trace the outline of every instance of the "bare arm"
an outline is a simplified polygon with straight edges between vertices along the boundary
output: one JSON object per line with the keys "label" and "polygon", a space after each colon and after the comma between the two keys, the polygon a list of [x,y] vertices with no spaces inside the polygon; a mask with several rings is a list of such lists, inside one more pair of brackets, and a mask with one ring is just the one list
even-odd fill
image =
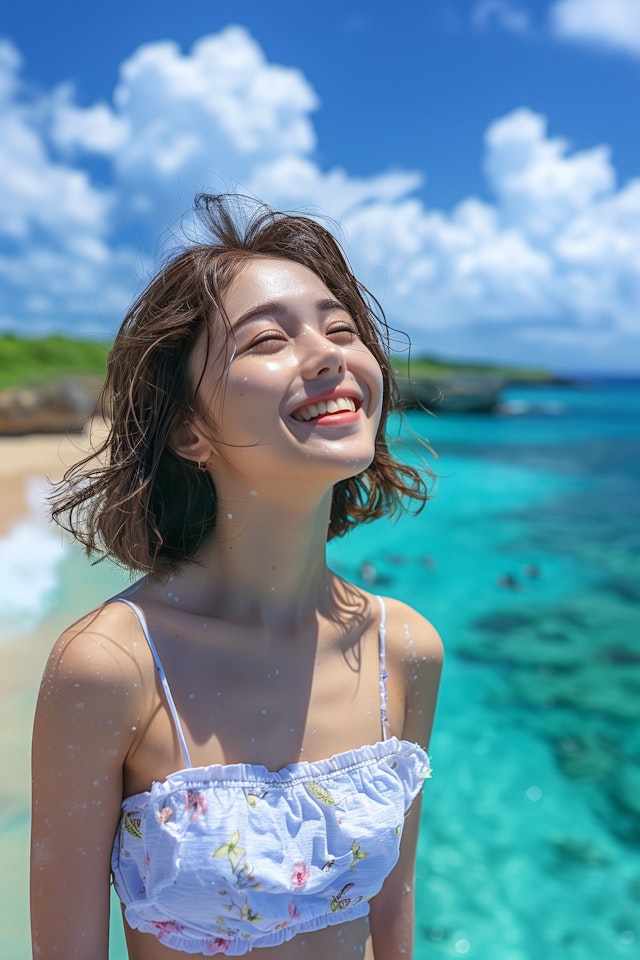
{"label": "bare arm", "polygon": [[135,662],[112,638],[117,615],[107,608],[69,629],[56,644],[46,666],[36,709],[32,756],[33,795],[32,800],[31,892],[33,957],[38,959],[61,958],[68,960],[108,960],[110,855],[122,800],[122,772],[124,759],[134,737],[138,713]]}
{"label": "bare arm", "polygon": [[[435,629],[418,614],[402,605],[390,604],[389,641],[390,665],[394,663],[403,673],[405,697],[403,739],[428,747],[435,711],[443,658],[442,644]],[[421,807],[421,796],[414,801],[405,821],[398,862],[386,881],[380,893],[371,903],[370,923],[376,960],[408,960],[413,956],[415,885],[415,864]]]}

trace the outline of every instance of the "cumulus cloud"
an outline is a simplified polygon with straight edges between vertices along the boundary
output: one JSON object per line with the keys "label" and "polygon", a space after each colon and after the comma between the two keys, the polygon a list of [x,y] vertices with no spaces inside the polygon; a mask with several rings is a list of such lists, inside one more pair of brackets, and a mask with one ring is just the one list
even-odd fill
{"label": "cumulus cloud", "polygon": [[[9,44],[0,47],[0,97],[4,97],[0,124],[4,150],[0,166],[0,325],[113,331],[131,294],[148,273],[158,235],[190,203],[195,191],[239,188],[280,207],[339,219],[349,255],[360,277],[382,300],[391,322],[410,331],[420,346],[527,359],[547,333],[559,357],[583,357],[618,338],[637,339],[640,292],[640,179],[619,187],[609,149],[604,144],[576,152],[565,139],[548,135],[546,118],[523,107],[495,120],[486,130],[484,164],[491,200],[465,197],[450,211],[429,210],[416,193],[424,179],[421,171],[395,170],[360,178],[343,168],[325,169],[317,160],[313,116],[319,97],[299,70],[268,62],[256,41],[242,27],[229,27],[184,51],[168,41],[140,46],[123,64],[111,100],[80,106],[74,88],[66,83],[49,92],[29,94],[20,82],[20,54]],[[485,16],[495,16],[496,5],[484,4]]]}
{"label": "cumulus cloud", "polygon": [[3,317],[2,326],[29,330],[33,324],[42,329],[65,325],[81,332],[96,328],[97,291],[102,284],[108,292],[106,302],[116,300],[120,309],[130,291],[122,285],[121,274],[123,259],[109,242],[110,224],[115,195],[114,189],[96,185],[88,172],[79,165],[57,155],[54,146],[46,135],[48,98],[31,94],[21,79],[21,58],[14,46],[5,41],[0,46],[0,227],[0,312]]}
{"label": "cumulus cloud", "polygon": [[640,301],[640,179],[618,189],[608,149],[601,147],[572,153],[566,140],[548,137],[545,117],[522,108],[490,124],[485,136],[487,176],[495,198],[492,204],[468,197],[448,213],[428,211],[416,200],[372,203],[346,218],[345,226],[362,268],[375,278],[384,268],[388,299],[400,315],[411,319],[414,328],[451,332],[490,324],[495,338],[496,324],[501,324],[513,355],[539,336],[539,331],[554,331],[554,338],[581,350],[595,329],[615,337],[615,331],[639,337],[638,308]]}
{"label": "cumulus cloud", "polygon": [[549,12],[552,34],[561,39],[585,44],[595,47],[640,56],[640,3],[636,0],[556,0]]}
{"label": "cumulus cloud", "polygon": [[547,138],[545,118],[527,109],[518,109],[508,116],[491,124],[485,135],[487,149],[485,169],[499,203],[504,218],[517,225],[524,233],[544,236],[558,230],[582,210],[613,189],[616,176],[610,162],[609,149],[603,146],[570,155],[568,142],[560,138]]}

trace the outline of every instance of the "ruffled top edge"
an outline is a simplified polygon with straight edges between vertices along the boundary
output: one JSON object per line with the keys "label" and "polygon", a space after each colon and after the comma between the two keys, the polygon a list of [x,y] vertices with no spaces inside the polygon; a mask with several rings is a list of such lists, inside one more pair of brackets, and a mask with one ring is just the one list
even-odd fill
{"label": "ruffled top edge", "polygon": [[418,775],[422,780],[430,775],[431,765],[426,751],[418,744],[392,737],[374,744],[368,744],[316,761],[296,761],[273,772],[263,765],[247,763],[215,764],[178,770],[171,774],[164,781],[154,781],[151,790],[132,795],[123,801],[122,808],[126,811],[157,794],[169,793],[177,789],[189,789],[213,784],[232,784],[239,787],[253,787],[257,784],[264,786],[285,787],[301,782],[319,779],[396,755],[405,760],[416,760],[423,769]]}

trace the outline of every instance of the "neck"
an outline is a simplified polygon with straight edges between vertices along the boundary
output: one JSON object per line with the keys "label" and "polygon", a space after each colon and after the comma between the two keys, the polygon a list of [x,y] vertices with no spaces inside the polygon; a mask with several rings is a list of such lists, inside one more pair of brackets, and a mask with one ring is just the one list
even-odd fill
{"label": "neck", "polygon": [[272,498],[266,501],[264,495],[251,491],[218,494],[217,528],[199,551],[196,563],[187,564],[173,577],[174,589],[195,613],[264,626],[282,631],[292,629],[317,613],[330,610],[334,578],[326,566],[326,543],[331,503],[331,491],[326,492],[319,502],[311,503],[308,495],[288,489],[286,498]]}

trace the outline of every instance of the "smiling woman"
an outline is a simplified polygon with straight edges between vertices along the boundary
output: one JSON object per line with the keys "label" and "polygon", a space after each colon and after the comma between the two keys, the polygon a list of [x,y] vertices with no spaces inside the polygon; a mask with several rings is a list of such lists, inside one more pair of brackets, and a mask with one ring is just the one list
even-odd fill
{"label": "smiling woman", "polygon": [[241,955],[258,946],[268,958],[407,957],[413,938],[413,876],[421,785],[429,772],[428,746],[442,660],[440,640],[430,623],[400,602],[373,596],[338,577],[326,564],[326,539],[402,507],[407,496],[422,506],[428,491],[420,473],[391,456],[384,432],[395,389],[375,303],[354,278],[334,238],[309,218],[279,214],[241,197],[203,197],[196,202],[211,238],[180,253],[157,275],[126,317],[109,360],[105,399],[111,427],[97,461],[84,460],[69,472],[55,496],[54,515],[91,551],[100,550],[144,577],[69,628],[55,645],[43,677],[35,723],[32,888],[34,956],[57,955],[106,960],[108,949],[108,874],[122,902],[130,960],[152,960],[184,953]]}

